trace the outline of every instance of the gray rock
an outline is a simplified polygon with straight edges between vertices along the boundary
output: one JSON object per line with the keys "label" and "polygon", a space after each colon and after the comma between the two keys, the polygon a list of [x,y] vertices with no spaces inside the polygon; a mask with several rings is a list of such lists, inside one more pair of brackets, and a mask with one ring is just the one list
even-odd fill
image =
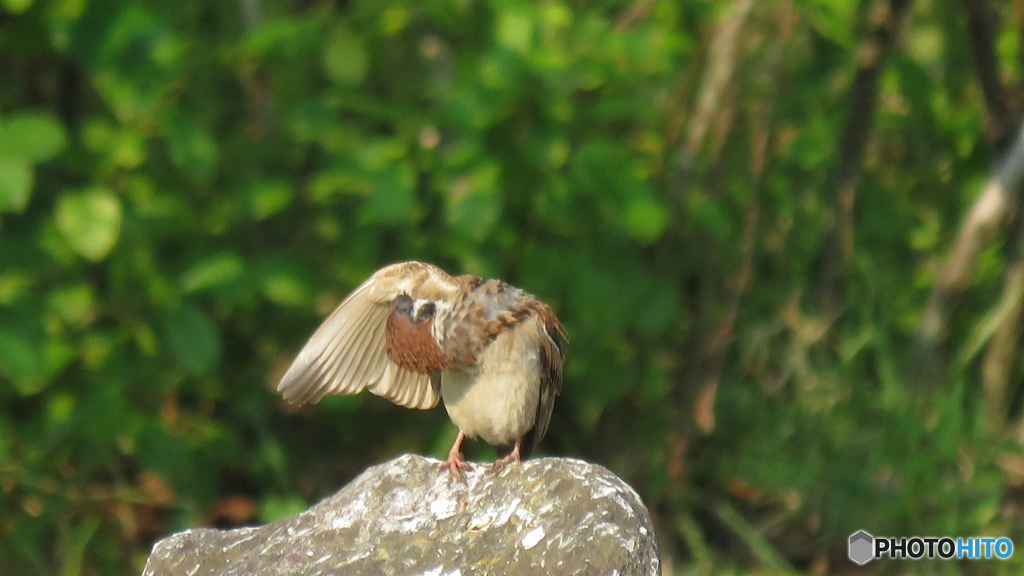
{"label": "gray rock", "polygon": [[253,576],[401,575],[443,576],[498,575],[633,575],[656,576],[660,574],[657,545],[648,511],[635,491],[605,468],[582,461],[562,458],[536,458],[495,472],[488,464],[478,464],[466,471],[466,484],[439,472],[440,462],[418,456],[406,455],[367,470],[341,491],[297,515],[262,526],[231,530],[193,529],[159,540],[147,561],[143,576]]}

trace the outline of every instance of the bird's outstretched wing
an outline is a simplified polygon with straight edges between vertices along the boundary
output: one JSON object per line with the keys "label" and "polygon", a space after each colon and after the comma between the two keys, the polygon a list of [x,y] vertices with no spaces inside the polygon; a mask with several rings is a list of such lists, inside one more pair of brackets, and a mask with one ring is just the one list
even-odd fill
{"label": "bird's outstretched wing", "polygon": [[388,266],[378,271],[349,295],[320,326],[305,345],[279,383],[277,389],[287,401],[298,404],[313,403],[330,394],[353,394],[367,388],[372,392],[402,406],[423,409],[435,406],[439,398],[435,378],[401,368],[388,357],[385,344],[386,324],[393,302],[399,295],[406,294],[415,299],[443,300],[451,298],[457,289],[452,277],[439,268],[422,262],[405,262]]}

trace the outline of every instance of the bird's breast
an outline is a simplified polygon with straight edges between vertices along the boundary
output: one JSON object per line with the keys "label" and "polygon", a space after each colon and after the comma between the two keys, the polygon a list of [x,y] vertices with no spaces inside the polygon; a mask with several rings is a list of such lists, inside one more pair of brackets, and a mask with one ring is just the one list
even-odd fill
{"label": "bird's breast", "polygon": [[444,369],[446,365],[445,356],[437,341],[431,332],[432,321],[415,322],[409,317],[401,314],[393,313],[387,319],[385,338],[386,352],[389,358],[399,366],[416,373],[425,374],[431,374],[439,372]]}

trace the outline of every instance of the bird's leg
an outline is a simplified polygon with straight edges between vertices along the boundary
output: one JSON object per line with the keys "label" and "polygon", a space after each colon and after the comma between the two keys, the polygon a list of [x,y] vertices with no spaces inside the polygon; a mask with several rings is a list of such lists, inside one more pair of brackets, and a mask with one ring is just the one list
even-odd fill
{"label": "bird's leg", "polygon": [[521,454],[522,438],[517,439],[511,452],[504,457],[494,462],[494,469],[499,470],[513,462],[521,462]]}
{"label": "bird's leg", "polygon": [[449,452],[447,460],[441,464],[442,471],[446,468],[460,481],[466,481],[460,469],[467,469],[470,467],[463,457],[461,451],[461,445],[465,438],[465,433],[460,429],[453,446]]}

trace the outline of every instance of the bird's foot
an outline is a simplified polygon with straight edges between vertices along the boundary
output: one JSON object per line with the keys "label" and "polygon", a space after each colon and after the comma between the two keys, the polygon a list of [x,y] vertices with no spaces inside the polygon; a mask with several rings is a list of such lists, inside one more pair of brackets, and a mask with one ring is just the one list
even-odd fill
{"label": "bird's foot", "polygon": [[500,471],[508,465],[514,462],[517,463],[521,462],[521,441],[517,441],[514,447],[510,453],[504,457],[495,461],[492,468],[496,471]]}
{"label": "bird's foot", "polygon": [[465,477],[462,472],[463,469],[469,469],[470,466],[459,452],[450,452],[446,461],[441,464],[441,469],[442,471],[447,468],[454,477],[461,482],[465,482]]}
{"label": "bird's foot", "polygon": [[456,479],[465,483],[465,478],[461,471],[463,469],[469,469],[470,467],[463,457],[461,451],[461,445],[467,435],[460,429],[456,439],[449,453],[446,461],[442,463],[441,470],[447,468]]}

